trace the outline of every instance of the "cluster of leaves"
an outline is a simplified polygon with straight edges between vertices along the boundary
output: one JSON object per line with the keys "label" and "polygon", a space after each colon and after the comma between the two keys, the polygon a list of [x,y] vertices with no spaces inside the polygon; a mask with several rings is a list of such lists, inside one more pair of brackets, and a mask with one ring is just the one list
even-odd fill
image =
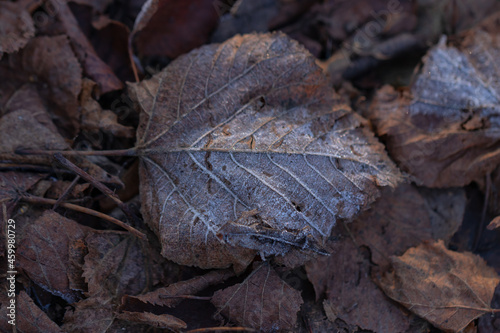
{"label": "cluster of leaves", "polygon": [[[181,1],[159,0],[118,2],[81,0],[0,1],[0,218],[16,220],[17,330],[24,332],[148,332],[230,329],[246,331],[490,332],[498,328],[499,285],[499,217],[485,230],[486,221],[499,213],[498,196],[500,184],[499,129],[500,74],[497,63],[500,53],[500,17],[497,1],[307,1],[297,0]],[[0,293],[0,329],[12,331],[7,315],[8,293]],[[6,226],[0,229],[0,266],[9,267],[6,246]],[[6,279],[0,281],[1,290],[7,289]]]}

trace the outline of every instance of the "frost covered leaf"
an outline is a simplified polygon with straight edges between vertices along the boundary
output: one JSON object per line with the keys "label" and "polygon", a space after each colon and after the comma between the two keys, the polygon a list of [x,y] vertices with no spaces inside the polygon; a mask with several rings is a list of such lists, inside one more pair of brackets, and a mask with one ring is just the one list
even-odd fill
{"label": "frost covered leaf", "polygon": [[424,60],[425,64],[410,93],[405,93],[401,97],[393,88],[385,87],[378,92],[371,110],[368,116],[373,120],[379,135],[387,137],[387,148],[401,168],[414,176],[416,181],[428,187],[443,187],[462,186],[481,179],[500,163],[500,155],[497,148],[500,142],[499,119],[500,86],[499,82],[500,72],[497,59],[500,55],[500,23],[498,19],[500,14],[496,14],[466,35],[459,48],[447,47],[444,40],[430,51]]}
{"label": "frost covered leaf", "polygon": [[442,240],[435,243],[425,243],[415,248],[411,248],[402,257],[392,257],[393,272],[383,277],[380,283],[385,293],[394,300],[400,303],[416,314],[427,320],[442,330],[458,332],[464,328],[473,320],[482,315],[491,311],[490,304],[496,287],[500,280],[494,269],[487,266],[483,259],[472,253],[458,253],[446,249]]}
{"label": "frost covered leaf", "polygon": [[142,109],[138,133],[137,151],[141,157],[140,185],[143,216],[160,237],[163,246],[162,255],[184,265],[195,265],[205,268],[226,267],[232,264],[238,269],[246,267],[257,251],[263,256],[282,255],[294,248],[323,253],[322,245],[338,219],[350,219],[378,196],[377,186],[394,185],[399,179],[399,173],[385,153],[383,147],[365,126],[364,120],[340,102],[311,56],[302,46],[281,34],[255,34],[235,37],[224,43],[205,46],[177,59],[151,80],[130,86],[131,95]]}
{"label": "frost covered leaf", "polygon": [[29,39],[34,36],[35,30],[33,21],[28,11],[24,8],[24,4],[20,2],[14,3],[13,2],[1,1],[0,4],[0,58],[2,57],[2,53],[11,53],[16,51],[25,46]]}
{"label": "frost covered leaf", "polygon": [[300,292],[290,287],[283,281],[269,264],[263,264],[252,272],[250,276],[242,283],[217,291],[213,296],[211,301],[219,310],[219,312],[223,314],[231,320],[243,326],[257,329],[262,332],[267,332],[286,331],[292,329],[295,325],[298,312],[303,301]]}

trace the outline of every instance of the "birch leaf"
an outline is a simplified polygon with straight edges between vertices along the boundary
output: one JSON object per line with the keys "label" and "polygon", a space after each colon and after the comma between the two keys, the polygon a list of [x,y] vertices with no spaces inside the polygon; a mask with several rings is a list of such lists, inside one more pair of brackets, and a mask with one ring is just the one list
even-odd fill
{"label": "birch leaf", "polygon": [[237,270],[246,267],[257,252],[262,256],[283,255],[292,249],[324,253],[323,246],[337,220],[350,219],[378,197],[378,186],[392,186],[401,178],[398,170],[388,158],[383,147],[366,127],[365,120],[341,103],[312,57],[304,48],[284,35],[278,33],[236,36],[222,44],[207,45],[179,58],[150,80],[130,85],[130,93],[141,109],[136,148],[141,158],[140,185],[143,217],[162,240],[162,255],[178,263],[206,268],[223,268],[233,264]]}

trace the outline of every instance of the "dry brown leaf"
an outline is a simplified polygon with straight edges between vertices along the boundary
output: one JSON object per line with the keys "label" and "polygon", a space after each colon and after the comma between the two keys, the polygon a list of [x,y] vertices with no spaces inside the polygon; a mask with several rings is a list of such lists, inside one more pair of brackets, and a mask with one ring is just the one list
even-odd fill
{"label": "dry brown leaf", "polygon": [[163,328],[167,328],[173,330],[177,330],[184,329],[188,326],[185,322],[173,316],[168,314],[164,314],[158,315],[152,313],[146,312],[139,313],[135,312],[124,311],[124,312],[117,314],[117,318],[120,319],[134,322],[143,323],[154,327]]}
{"label": "dry brown leaf", "polygon": [[[23,164],[37,164],[53,166],[53,160],[51,156],[31,155],[26,156],[16,154],[15,151],[19,149],[50,150],[68,150],[69,146],[64,139],[57,131],[48,114],[41,104],[33,103],[27,108],[17,105],[11,112],[0,118],[0,154],[0,160]],[[119,178],[109,174],[104,170],[84,157],[76,156],[68,158],[81,167],[86,169],[89,174],[99,181],[118,186],[123,186]],[[32,97],[26,100],[26,102],[39,102],[40,100],[33,87],[27,87],[21,91],[23,96],[32,93]]]}
{"label": "dry brown leaf", "polygon": [[109,110],[102,110],[100,105],[92,96],[92,94],[96,85],[92,80],[84,79],[82,83],[82,91],[80,95],[80,102],[82,113],[81,120],[82,130],[90,132],[91,135],[102,131],[117,137],[133,138],[135,134],[134,128],[129,126],[125,126],[118,123],[118,118],[116,114]]}
{"label": "dry brown leaf", "polygon": [[291,330],[295,325],[297,318],[297,314],[303,301],[300,292],[290,287],[283,281],[269,264],[262,264],[253,271],[242,283],[217,291],[213,296],[211,301],[219,310],[219,312],[223,314],[231,320],[243,326],[257,329],[262,332],[271,332]]}
{"label": "dry brown leaf", "polygon": [[158,283],[166,272],[167,262],[148,243],[126,233],[110,231],[89,234],[85,241],[88,248],[88,254],[84,257],[83,275],[88,285],[88,296],[111,299],[118,302],[124,294],[136,295]]}
{"label": "dry brown leaf", "polygon": [[70,253],[70,247],[76,240],[83,240],[92,229],[80,225],[74,221],[66,218],[50,210],[46,210],[40,218],[33,221],[28,225],[24,226],[17,226],[22,229],[22,233],[17,235],[17,246],[16,267],[20,268],[36,283],[53,294],[61,297],[71,303],[81,298],[81,293],[70,288],[70,281],[68,276],[70,265],[69,261]]}
{"label": "dry brown leaf", "polygon": [[498,18],[498,13],[467,34],[459,49],[446,46],[444,39],[428,53],[424,60],[424,66],[410,92],[400,96],[393,88],[386,86],[378,92],[369,114],[377,129],[378,134],[386,138],[388,151],[403,170],[411,174],[417,182],[429,187],[440,187],[463,186],[473,181],[480,180],[500,163],[500,156],[497,148],[500,142],[498,115],[500,88],[497,79],[500,75],[494,60],[499,57],[500,39],[498,33],[500,26]]}
{"label": "dry brown leaf", "polygon": [[17,302],[16,307],[18,311],[17,315],[16,326],[18,332],[28,332],[51,333],[63,333],[64,331],[43,312],[33,301],[26,292],[21,290],[19,294],[16,297]]}
{"label": "dry brown leaf", "polygon": [[113,304],[109,302],[109,299],[105,298],[100,298],[92,297],[80,301],[74,305],[74,309],[69,309],[65,312],[62,329],[67,332],[110,332],[109,328],[111,327],[115,318],[115,314],[113,312]]}
{"label": "dry brown leaf", "polygon": [[345,238],[333,244],[333,253],[328,257],[322,257],[306,264],[307,276],[315,288],[317,300],[326,292],[326,298],[323,304],[326,313],[330,320],[334,322],[337,317],[351,325],[355,325],[363,329],[378,332],[404,332],[410,327],[410,319],[407,314],[391,302],[370,278],[370,262],[367,253],[363,254],[350,238]]}
{"label": "dry brown leaf", "polygon": [[72,135],[76,134],[79,128],[80,115],[77,99],[81,89],[82,70],[73,52],[66,36],[46,37],[34,37],[19,53],[11,55],[0,64],[0,75],[5,79],[0,83],[0,87],[8,100],[3,101],[7,110],[15,110],[21,108],[31,109],[26,99],[37,99],[36,94],[26,94],[25,91],[32,91],[32,89],[22,86],[27,84],[34,86],[42,99],[35,104],[42,104],[55,115],[57,124],[62,126],[63,131]]}
{"label": "dry brown leaf", "polygon": [[11,53],[17,51],[26,45],[29,39],[34,36],[35,32],[34,24],[30,14],[24,7],[24,3],[20,2],[15,3],[6,1],[0,1],[0,60],[3,53]]}
{"label": "dry brown leaf", "polygon": [[135,21],[133,30],[130,37],[135,43],[139,56],[162,56],[173,59],[207,42],[213,29],[216,27],[218,19],[213,0],[194,0],[187,2],[183,1],[163,0],[148,0],[144,4],[140,12]]}
{"label": "dry brown leaf", "polygon": [[102,61],[97,55],[95,50],[89,41],[80,29],[77,21],[69,8],[67,3],[56,0],[49,0],[48,2],[58,10],[56,12],[63,30],[69,38],[74,51],[85,72],[93,81],[97,82],[102,93],[106,93],[115,90],[123,89],[123,83],[118,79],[109,66]]}
{"label": "dry brown leaf", "polygon": [[400,178],[399,172],[388,158],[383,147],[366,127],[365,121],[340,102],[312,57],[302,46],[280,33],[274,34],[236,36],[223,44],[205,46],[173,62],[152,80],[130,86],[130,92],[141,108],[141,119],[137,135],[138,141],[136,149],[141,158],[140,177],[142,212],[146,221],[161,238],[163,256],[182,264],[210,268],[224,268],[232,264],[239,270],[247,266],[257,251],[263,256],[284,255],[291,249],[323,253],[322,245],[338,219],[351,219],[378,196],[378,186],[394,186]]}
{"label": "dry brown leaf", "polygon": [[457,332],[463,329],[473,320],[484,314],[492,312],[490,305],[495,289],[500,280],[494,269],[488,267],[483,259],[476,255],[468,252],[460,253],[447,250],[441,240],[435,243],[424,243],[417,247],[409,249],[402,257],[392,257],[393,272],[383,276],[379,284],[387,295],[413,312],[427,320],[440,329],[447,331]]}
{"label": "dry brown leaf", "polygon": [[465,192],[460,189],[439,190],[435,189],[420,189],[410,184],[402,184],[396,190],[384,189],[380,198],[370,209],[359,216],[353,223],[348,226],[358,245],[365,245],[370,248],[372,261],[385,270],[390,262],[389,257],[393,255],[401,255],[411,247],[419,245],[422,241],[442,239],[447,242],[460,226],[463,218],[466,202]]}
{"label": "dry brown leaf", "polygon": [[212,285],[224,282],[226,280],[234,275],[234,271],[229,269],[225,270],[216,270],[200,276],[195,277],[191,279],[174,283],[167,287],[163,287],[148,293],[135,296],[125,296],[124,302],[129,300],[127,299],[135,299],[145,303],[149,303],[154,305],[174,307],[184,299],[178,298],[174,296],[189,295],[193,295],[206,288]]}

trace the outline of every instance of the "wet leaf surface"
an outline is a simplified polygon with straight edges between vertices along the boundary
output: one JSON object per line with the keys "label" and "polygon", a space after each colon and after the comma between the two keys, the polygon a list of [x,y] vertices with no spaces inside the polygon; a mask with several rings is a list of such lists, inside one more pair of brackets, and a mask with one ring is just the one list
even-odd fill
{"label": "wet leaf surface", "polygon": [[206,46],[176,60],[151,81],[131,86],[131,94],[142,108],[136,149],[141,156],[142,163],[140,168],[142,212],[147,222],[162,240],[164,256],[179,263],[207,268],[224,267],[233,264],[237,270],[246,267],[257,251],[263,256],[283,255],[293,248],[322,252],[322,242],[329,234],[338,219],[350,219],[378,196],[377,186],[395,186],[400,174],[385,154],[383,147],[365,126],[364,120],[338,101],[311,56],[300,46],[281,34],[237,36],[223,44]]}

